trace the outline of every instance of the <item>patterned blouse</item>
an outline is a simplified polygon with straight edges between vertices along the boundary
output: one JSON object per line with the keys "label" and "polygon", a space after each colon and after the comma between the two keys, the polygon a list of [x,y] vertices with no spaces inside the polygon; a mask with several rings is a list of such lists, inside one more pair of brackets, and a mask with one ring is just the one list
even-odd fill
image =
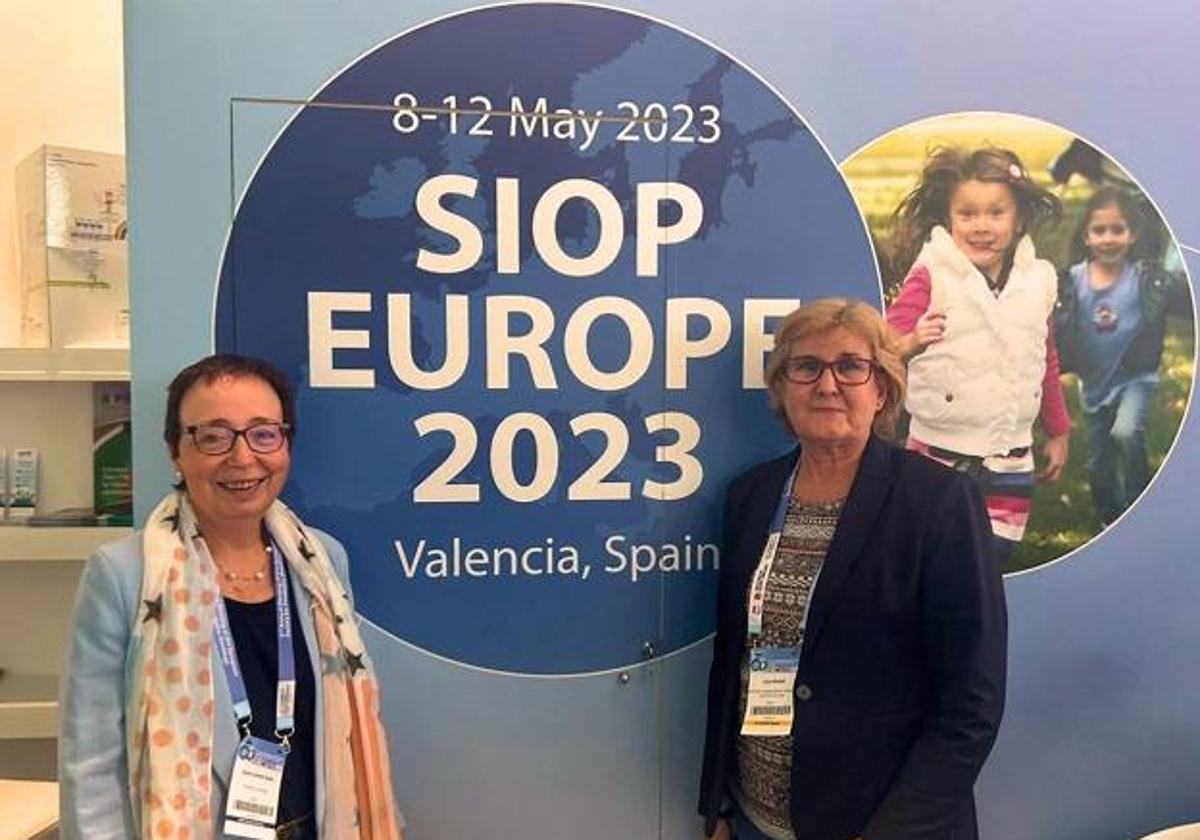
{"label": "patterned blouse", "polygon": [[[803,641],[804,627],[809,601],[835,530],[844,501],[814,505],[800,504],[793,500],[789,505],[776,555],[765,589],[761,645],[799,648]],[[737,743],[737,773],[732,790],[739,807],[761,832],[776,840],[795,840],[790,818],[792,736],[739,736]],[[749,651],[741,663],[741,697],[739,705],[739,720],[744,718],[749,684]]]}

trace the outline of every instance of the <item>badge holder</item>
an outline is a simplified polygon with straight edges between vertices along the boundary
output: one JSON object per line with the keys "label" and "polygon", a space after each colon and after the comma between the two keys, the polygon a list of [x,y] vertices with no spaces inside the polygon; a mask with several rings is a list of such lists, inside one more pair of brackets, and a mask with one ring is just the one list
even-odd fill
{"label": "badge holder", "polygon": [[763,736],[782,736],[790,734],[794,715],[794,697],[793,692],[799,664],[799,652],[797,648],[761,647],[753,650],[750,656],[750,673],[745,715],[740,732],[741,735]]}
{"label": "badge holder", "polygon": [[238,748],[228,794],[223,832],[231,836],[275,840],[279,801],[285,761],[288,750],[286,743],[275,743],[250,735],[247,727]]}

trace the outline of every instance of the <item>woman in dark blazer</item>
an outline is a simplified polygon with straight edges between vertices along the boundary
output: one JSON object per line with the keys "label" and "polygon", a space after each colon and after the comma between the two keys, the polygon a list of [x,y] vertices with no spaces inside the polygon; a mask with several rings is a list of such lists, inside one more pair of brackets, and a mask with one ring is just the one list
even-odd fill
{"label": "woman in dark blazer", "polygon": [[[1005,701],[1006,617],[1001,573],[991,554],[990,525],[981,495],[969,477],[887,443],[904,398],[904,371],[888,329],[876,311],[862,302],[833,299],[809,303],[781,322],[766,373],[773,407],[800,442],[795,451],[752,468],[733,481],[727,493],[715,647],[708,694],[708,718],[700,801],[707,837],[794,838],[801,840],[973,840],[977,835],[972,786],[993,744]],[[751,692],[753,670],[778,670],[774,695]]]}

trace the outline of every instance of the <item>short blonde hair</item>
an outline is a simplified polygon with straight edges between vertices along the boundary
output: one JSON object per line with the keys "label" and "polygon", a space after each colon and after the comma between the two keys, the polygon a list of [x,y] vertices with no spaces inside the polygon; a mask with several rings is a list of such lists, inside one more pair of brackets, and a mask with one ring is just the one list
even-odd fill
{"label": "short blonde hair", "polygon": [[778,416],[791,433],[795,435],[784,409],[782,394],[785,384],[783,366],[788,357],[790,342],[843,327],[867,343],[876,366],[874,375],[883,390],[884,402],[871,425],[875,434],[890,440],[895,438],[895,428],[905,399],[906,381],[906,367],[900,356],[896,336],[877,310],[863,301],[840,297],[813,300],[799,307],[780,322],[775,333],[775,344],[767,362],[765,376],[771,410]]}

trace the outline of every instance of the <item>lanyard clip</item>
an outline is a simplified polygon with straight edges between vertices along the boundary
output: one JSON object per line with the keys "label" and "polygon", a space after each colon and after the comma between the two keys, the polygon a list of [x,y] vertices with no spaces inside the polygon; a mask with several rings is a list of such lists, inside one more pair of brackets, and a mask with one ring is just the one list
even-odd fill
{"label": "lanyard clip", "polygon": [[284,754],[290,753],[291,747],[290,738],[294,733],[294,729],[288,729],[281,732],[278,728],[275,733]]}

